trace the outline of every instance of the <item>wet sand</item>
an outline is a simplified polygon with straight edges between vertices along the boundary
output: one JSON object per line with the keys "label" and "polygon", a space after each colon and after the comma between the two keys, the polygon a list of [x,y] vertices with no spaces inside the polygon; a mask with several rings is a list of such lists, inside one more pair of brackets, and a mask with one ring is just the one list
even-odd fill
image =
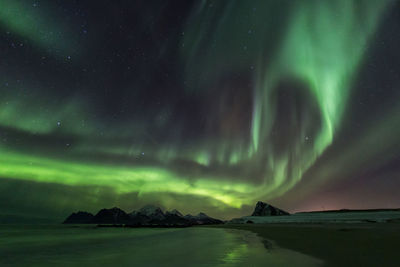
{"label": "wet sand", "polygon": [[288,223],[286,224],[227,224],[213,227],[247,230],[256,233],[264,239],[264,244],[268,250],[271,244],[269,240],[273,240],[278,246],[284,248],[299,252],[324,261],[324,266],[400,266],[399,250],[400,238],[400,223],[365,223],[351,224],[347,223],[343,224],[300,224]]}
{"label": "wet sand", "polygon": [[[226,255],[227,263],[231,263],[231,256],[233,260],[236,256],[236,254],[244,256],[245,254],[245,260],[242,259],[238,266],[249,266],[262,267],[266,266],[277,267],[285,267],[289,266],[304,267],[312,267],[323,266],[324,262],[321,260],[294,250],[280,247],[273,241],[264,239],[259,235],[251,231],[235,229],[223,228],[236,236],[236,240],[239,245],[232,251]],[[245,253],[241,253],[240,251],[245,249]]]}
{"label": "wet sand", "polygon": [[261,238],[255,233],[241,230],[199,227],[159,229],[147,228],[103,228],[87,225],[74,226],[68,225],[0,225],[0,266],[120,266],[211,266],[228,266],[232,267],[251,266],[271,266],[276,267],[299,266],[307,267],[312,266],[321,266],[322,261],[295,251],[275,246],[266,250]]}

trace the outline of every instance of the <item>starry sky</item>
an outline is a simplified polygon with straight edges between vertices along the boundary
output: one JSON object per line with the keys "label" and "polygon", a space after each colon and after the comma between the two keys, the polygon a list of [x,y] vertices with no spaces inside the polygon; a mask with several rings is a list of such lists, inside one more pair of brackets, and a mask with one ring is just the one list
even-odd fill
{"label": "starry sky", "polygon": [[184,213],[204,212],[220,218],[230,218],[249,214],[258,199],[292,212],[346,208],[400,208],[400,52],[400,1],[336,0],[332,1],[306,0],[270,0],[124,1],[0,0],[0,222],[26,221],[35,222],[60,221],[70,213],[79,210],[95,212],[101,208],[118,206],[129,212],[146,204],[155,204],[167,209],[177,208]]}

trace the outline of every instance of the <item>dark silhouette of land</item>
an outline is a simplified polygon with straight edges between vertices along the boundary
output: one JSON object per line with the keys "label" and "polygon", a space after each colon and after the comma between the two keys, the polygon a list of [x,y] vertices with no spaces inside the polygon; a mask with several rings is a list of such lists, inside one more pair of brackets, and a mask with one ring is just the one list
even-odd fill
{"label": "dark silhouette of land", "polygon": [[117,227],[121,226],[128,227],[186,227],[196,225],[222,224],[223,221],[210,217],[204,213],[200,213],[194,216],[189,214],[184,216],[178,211],[175,209],[171,211],[166,211],[165,213],[158,207],[148,205],[137,211],[134,211],[129,214],[122,210],[116,207],[109,209],[101,209],[98,213],[94,215],[90,213],[81,211],[72,214],[64,220],[63,224],[97,224],[100,226]]}
{"label": "dark silhouette of land", "polygon": [[102,209],[95,215],[85,212],[72,213],[63,223],[86,223],[97,224],[102,227],[185,227],[199,225],[210,227],[226,228],[251,231],[263,238],[264,245],[268,249],[272,249],[276,246],[300,252],[324,261],[324,266],[399,266],[398,253],[398,245],[400,241],[400,209],[338,210],[303,212],[292,214],[268,204],[258,201],[252,214],[226,222],[212,218],[201,212],[197,216],[183,215],[177,210],[168,211],[164,213],[160,208],[152,206],[146,206],[139,210],[128,214],[118,208]]}
{"label": "dark silhouette of land", "polygon": [[234,219],[223,225],[208,227],[217,227],[252,231],[262,237],[266,248],[271,249],[273,243],[279,246],[306,254],[324,261],[324,266],[396,266],[400,266],[398,258],[398,245],[400,241],[400,209],[381,209],[351,210],[347,209],[323,211],[301,212],[293,214],[282,212],[277,208],[262,202],[258,202],[252,215]]}

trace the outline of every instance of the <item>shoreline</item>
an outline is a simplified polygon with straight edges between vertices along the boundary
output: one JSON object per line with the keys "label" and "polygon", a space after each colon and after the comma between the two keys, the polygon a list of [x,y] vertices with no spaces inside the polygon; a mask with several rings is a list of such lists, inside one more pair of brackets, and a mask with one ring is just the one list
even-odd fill
{"label": "shoreline", "polygon": [[[232,257],[246,249],[250,254],[249,259],[268,259],[272,254],[285,261],[306,262],[311,264],[302,266],[314,266],[315,264],[325,266],[398,266],[398,250],[397,246],[400,240],[400,223],[359,223],[355,224],[345,223],[330,223],[306,224],[287,223],[283,224],[235,224],[213,225],[203,225],[188,227],[207,229],[212,233],[212,229],[218,229],[236,232],[239,236],[238,241],[244,244],[230,253]],[[34,236],[47,228],[59,230],[64,233],[66,228],[70,232],[74,230],[68,228],[82,228],[82,233],[86,233],[85,229],[102,229],[94,225],[72,225],[51,224],[47,225],[35,225],[31,226]],[[132,232],[128,229],[169,229],[167,228],[130,228],[126,227],[124,231],[119,231],[121,238]],[[26,227],[23,225],[11,225],[20,230]],[[274,266],[281,266],[278,261]],[[109,231],[99,231],[104,234]],[[168,228],[177,230],[180,228]]]}
{"label": "shoreline", "polygon": [[351,223],[307,224],[285,223],[287,224],[229,224],[210,226],[206,227],[213,228],[219,228],[245,230],[255,233],[261,237],[264,245],[267,251],[270,241],[273,241],[278,247],[295,251],[323,261],[325,266],[398,266],[398,250],[397,246],[400,239],[400,224],[396,223],[359,223],[355,224]]}
{"label": "shoreline", "polygon": [[227,257],[233,256],[236,250],[246,250],[245,257],[240,259],[251,265],[248,266],[286,266],[311,267],[324,266],[323,260],[314,257],[300,252],[283,247],[277,245],[275,241],[266,238],[255,232],[242,229],[225,228],[215,227],[199,227],[203,229],[217,229],[224,230],[237,237],[236,241],[239,244],[237,248],[228,253]]}

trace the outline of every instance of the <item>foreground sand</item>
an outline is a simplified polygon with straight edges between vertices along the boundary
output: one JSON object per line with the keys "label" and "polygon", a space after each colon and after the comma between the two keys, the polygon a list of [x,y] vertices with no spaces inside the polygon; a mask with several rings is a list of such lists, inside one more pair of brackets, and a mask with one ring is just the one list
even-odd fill
{"label": "foreground sand", "polygon": [[248,230],[256,233],[264,239],[264,243],[267,247],[271,246],[267,239],[274,241],[278,246],[300,252],[325,261],[325,266],[400,266],[400,223],[367,223],[351,224],[347,223],[345,224],[227,224],[213,227],[218,227],[245,230]]}

